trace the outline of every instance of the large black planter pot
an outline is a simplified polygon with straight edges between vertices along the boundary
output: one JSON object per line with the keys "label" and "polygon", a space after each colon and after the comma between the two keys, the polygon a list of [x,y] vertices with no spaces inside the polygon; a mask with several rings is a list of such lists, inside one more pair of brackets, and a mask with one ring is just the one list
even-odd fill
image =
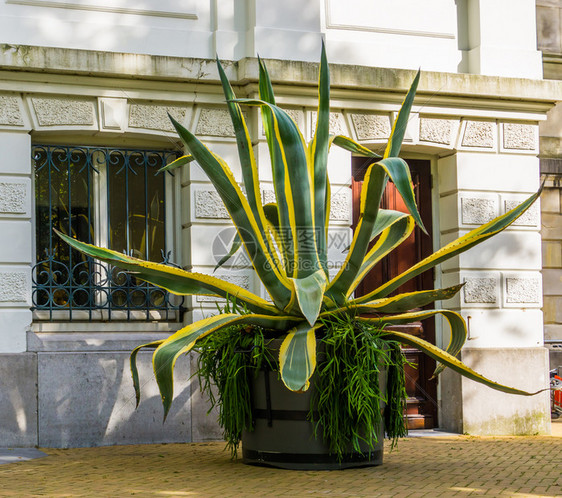
{"label": "large black planter pot", "polygon": [[[356,467],[381,465],[383,460],[383,444],[384,438],[382,422],[374,449],[365,444],[361,446],[362,453],[356,452],[351,447],[340,462],[335,454],[330,454],[328,446],[321,437],[315,438],[312,423],[307,420],[310,407],[310,400],[314,390],[314,375],[309,389],[303,393],[290,392],[278,378],[277,372],[260,371],[252,386],[254,431],[245,431],[242,436],[242,451],[244,463],[265,465],[287,469],[312,470],[332,470]],[[381,375],[379,380],[386,388],[386,375]]]}

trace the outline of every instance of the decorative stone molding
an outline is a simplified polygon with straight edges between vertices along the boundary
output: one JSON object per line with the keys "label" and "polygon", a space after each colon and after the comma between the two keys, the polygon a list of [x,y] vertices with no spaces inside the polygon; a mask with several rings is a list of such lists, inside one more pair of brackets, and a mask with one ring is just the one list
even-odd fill
{"label": "decorative stone molding", "polygon": [[101,120],[101,129],[124,131],[127,120],[127,101],[123,98],[98,98]]}
{"label": "decorative stone molding", "polygon": [[0,213],[6,213],[21,214],[26,212],[27,189],[25,184],[19,183],[2,183],[0,185]]}
{"label": "decorative stone molding", "polygon": [[201,108],[196,128],[196,134],[199,135],[226,137],[233,137],[235,133],[228,110],[215,108]]}
{"label": "decorative stone molding", "polygon": [[465,303],[483,303],[492,304],[497,302],[497,279],[486,277],[468,277],[464,279],[465,283],[463,290]]}
{"label": "decorative stone molding", "polygon": [[[245,289],[250,290],[250,275],[215,274],[214,276]],[[222,298],[210,296],[205,296],[197,295],[197,302],[214,302],[217,300]]]}
{"label": "decorative stone molding", "polygon": [[452,132],[455,121],[446,119],[428,118],[420,118],[419,140],[421,141],[446,145],[450,145],[452,142]]}
{"label": "decorative stone molding", "polygon": [[494,137],[495,123],[482,121],[467,121],[466,124],[462,140],[462,147],[494,148]]}
{"label": "decorative stone molding", "polygon": [[13,96],[0,95],[0,125],[15,126],[23,126],[24,124],[18,97]]}
{"label": "decorative stone molding", "polygon": [[537,304],[540,302],[541,290],[541,281],[539,278],[519,277],[506,277],[506,303],[524,303]]}
{"label": "decorative stone molding", "polygon": [[480,225],[488,222],[497,216],[496,202],[492,199],[463,197],[461,200],[461,219],[463,224],[476,224]]}
{"label": "decorative stone molding", "polygon": [[25,302],[27,299],[27,276],[25,272],[2,272],[0,275],[0,302]]}
{"label": "decorative stone molding", "polygon": [[[540,221],[540,216],[539,205],[535,203],[516,220],[512,225],[517,226],[531,226],[535,227],[539,225]],[[516,200],[506,199],[504,202],[504,207],[506,212],[507,212],[516,207],[524,200]]]}
{"label": "decorative stone molding", "polygon": [[359,114],[351,114],[351,120],[355,130],[356,134],[358,140],[363,141],[382,139],[388,138],[391,130],[389,115],[378,115],[357,113]]}
{"label": "decorative stone molding", "polygon": [[185,122],[187,112],[187,108],[182,106],[161,106],[146,104],[131,104],[129,110],[129,127],[171,132],[176,131],[168,116],[168,112],[180,123]]}
{"label": "decorative stone molding", "polygon": [[[343,114],[340,112],[331,112],[329,122],[329,133],[339,135],[349,135]],[[315,127],[316,127],[317,113],[316,111],[311,111],[311,137],[314,133]]]}
{"label": "decorative stone molding", "polygon": [[33,97],[31,100],[39,126],[92,126],[95,122],[95,110],[93,101],[85,100],[75,100],[52,97]]}
{"label": "decorative stone molding", "polygon": [[503,146],[505,149],[528,150],[534,150],[536,147],[536,128],[534,125],[513,123],[503,123]]}
{"label": "decorative stone molding", "polygon": [[330,216],[330,220],[339,221],[344,221],[346,222],[350,220],[351,210],[350,200],[349,196],[344,193],[336,193],[331,196]]}
{"label": "decorative stone molding", "polygon": [[219,195],[216,191],[200,190],[195,191],[195,218],[216,219],[230,219],[227,211]]}

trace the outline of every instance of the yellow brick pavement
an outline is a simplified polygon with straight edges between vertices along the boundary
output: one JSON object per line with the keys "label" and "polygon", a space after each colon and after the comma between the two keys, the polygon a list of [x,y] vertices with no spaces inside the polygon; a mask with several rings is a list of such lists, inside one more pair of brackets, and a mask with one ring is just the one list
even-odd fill
{"label": "yellow brick pavement", "polygon": [[402,440],[393,452],[386,446],[384,465],[379,467],[326,472],[314,471],[291,471],[243,465],[240,461],[232,461],[221,442],[213,443],[124,446],[72,449],[43,449],[49,457],[0,466],[0,497],[82,497],[276,497],[423,497],[483,495],[492,496],[533,497],[562,496],[562,437],[521,437],[485,438],[460,436],[452,437],[410,438]]}

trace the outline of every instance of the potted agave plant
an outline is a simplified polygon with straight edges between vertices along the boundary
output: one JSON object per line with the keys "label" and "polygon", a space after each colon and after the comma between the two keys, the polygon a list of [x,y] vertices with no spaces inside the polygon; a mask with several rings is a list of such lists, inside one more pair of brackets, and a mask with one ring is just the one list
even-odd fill
{"label": "potted agave plant", "polygon": [[[188,325],[166,339],[138,346],[131,354],[131,369],[138,402],[141,396],[135,358],[141,348],[153,349],[153,365],[166,416],[172,403],[174,365],[178,357],[196,348],[199,353],[199,377],[216,405],[228,444],[235,453],[241,439],[244,461],[290,468],[338,468],[382,463],[383,434],[393,439],[404,435],[404,359],[399,344],[416,347],[437,361],[436,375],[447,367],[475,381],[504,392],[523,395],[533,394],[498,384],[476,373],[456,358],[467,338],[465,321],[458,313],[444,309],[418,310],[432,303],[453,297],[462,286],[397,294],[395,290],[412,278],[492,237],[515,221],[539,197],[539,191],[516,208],[457,239],[366,295],[354,298],[354,290],[371,269],[409,236],[416,224],[425,231],[416,204],[408,164],[398,156],[420,76],[418,72],[396,118],[384,154],[380,156],[347,137],[329,135],[329,68],[323,47],[319,72],[319,95],[316,127],[311,143],[306,143],[294,120],[276,104],[271,82],[263,60],[259,62],[259,99],[237,99],[218,59],[218,71],[236,135],[245,192],[241,189],[228,165],[170,116],[189,153],[163,168],[168,170],[184,166],[195,160],[203,168],[221,197],[237,231],[233,247],[220,264],[242,247],[271,299],[267,300],[245,289],[215,277],[142,260],[58,234],[73,247],[94,258],[133,272],[138,277],[178,295],[204,295],[227,299],[225,307],[217,314]],[[365,175],[360,203],[360,217],[340,271],[331,279],[328,272],[327,241],[330,200],[327,160],[332,145],[372,159]],[[241,106],[259,106],[271,159],[276,203],[263,205],[251,140]],[[450,341],[445,350],[390,326],[423,320],[440,313],[450,324]],[[388,179],[393,182],[409,211],[405,213],[378,208]]]}

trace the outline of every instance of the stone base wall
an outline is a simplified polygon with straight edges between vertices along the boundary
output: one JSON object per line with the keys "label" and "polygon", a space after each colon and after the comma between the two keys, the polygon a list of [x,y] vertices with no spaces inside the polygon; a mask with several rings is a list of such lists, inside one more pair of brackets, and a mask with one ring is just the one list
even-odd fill
{"label": "stone base wall", "polygon": [[[550,433],[550,405],[549,392],[545,391],[532,396],[522,396],[503,393],[464,378],[453,372],[445,371],[442,376],[442,428],[466,434],[487,436],[494,435],[537,435]],[[532,392],[547,388],[548,384],[548,374],[546,370],[547,349],[540,348],[486,349],[463,349],[461,356],[463,362],[479,373],[499,383]],[[445,386],[453,393],[448,398]]]}
{"label": "stone base wall", "polygon": [[216,413],[207,416],[208,402],[199,392],[197,380],[190,377],[192,359],[187,357],[178,358],[175,371],[174,402],[165,423],[163,423],[163,410],[152,369],[150,352],[139,352],[138,362],[141,390],[141,401],[137,409],[129,365],[129,353],[123,351],[57,352],[43,352],[0,355],[0,447],[82,447],[124,444],[138,444],[200,441],[220,438],[221,434],[216,421]]}

